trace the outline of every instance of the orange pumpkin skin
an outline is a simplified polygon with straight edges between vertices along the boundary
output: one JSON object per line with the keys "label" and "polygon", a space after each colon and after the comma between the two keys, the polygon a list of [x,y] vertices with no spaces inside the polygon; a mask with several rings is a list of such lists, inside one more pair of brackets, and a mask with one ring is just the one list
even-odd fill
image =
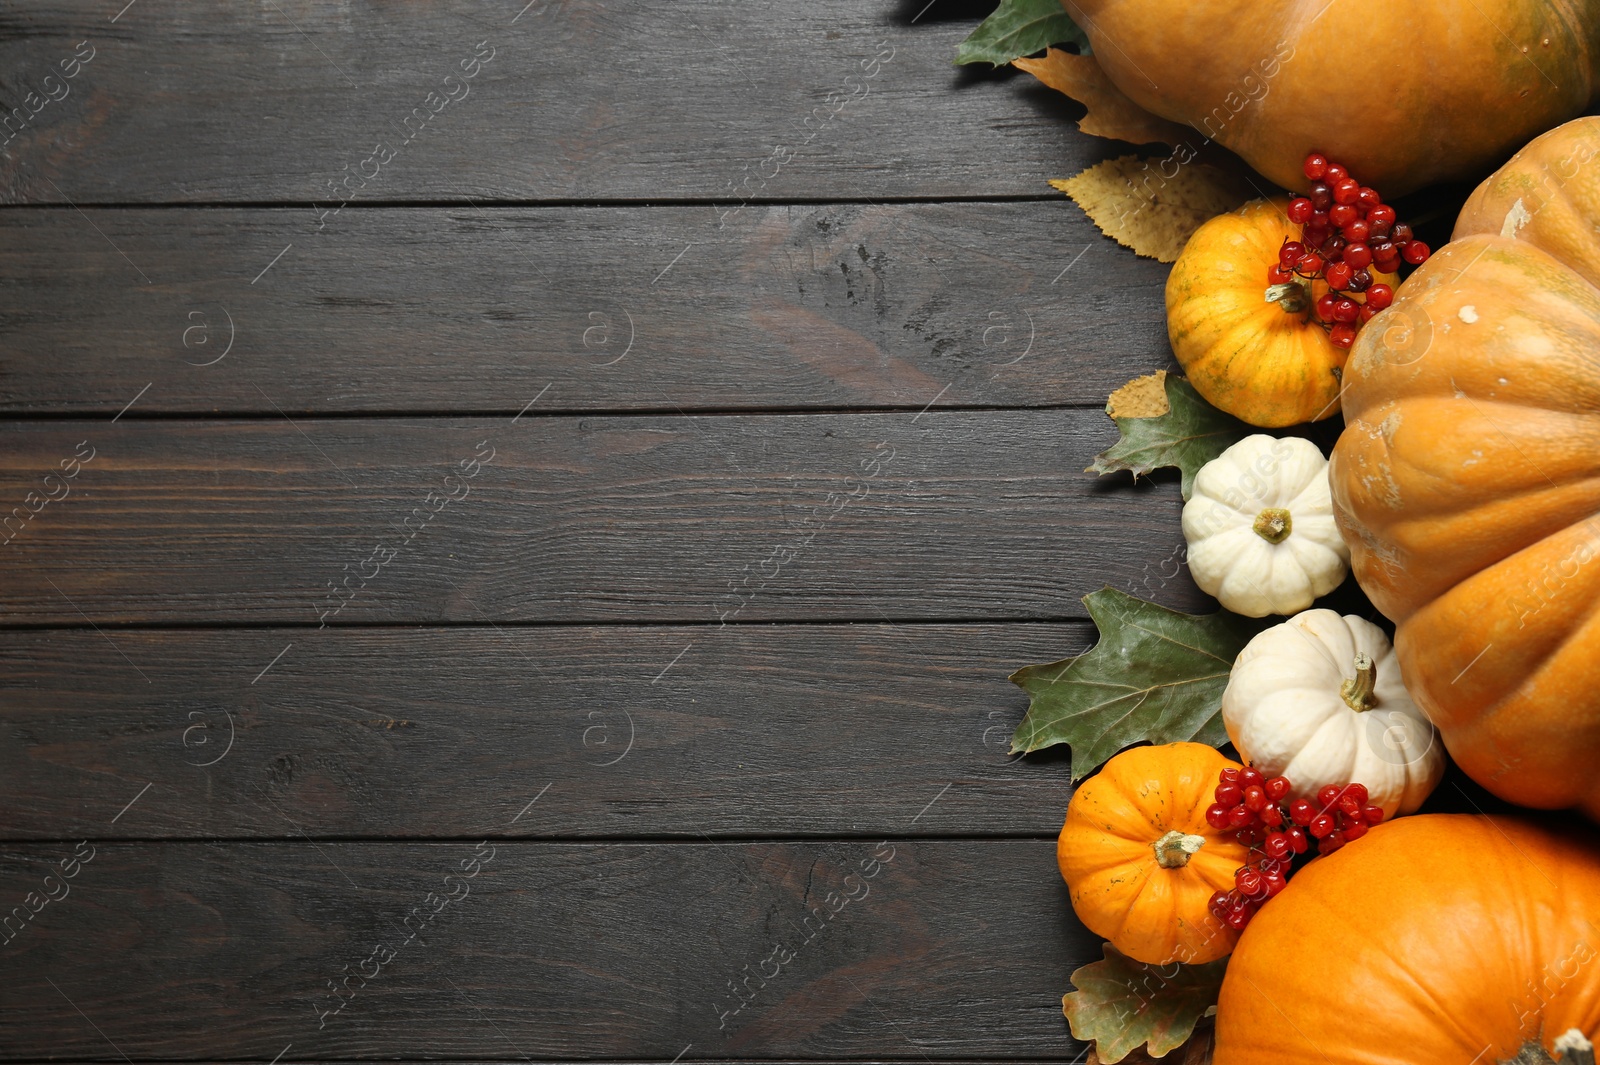
{"label": "orange pumpkin skin", "polygon": [[[1240,766],[1209,746],[1192,742],[1124,750],[1074,791],[1058,841],[1058,866],[1068,885],[1073,907],[1083,924],[1133,960],[1154,964],[1209,962],[1230,953],[1238,935],[1211,916],[1207,905],[1214,891],[1232,889],[1235,871],[1248,860],[1248,848],[1210,828],[1204,817],[1222,768]],[[1158,862],[1154,845],[1172,832],[1205,839],[1182,864],[1168,869]]]}
{"label": "orange pumpkin skin", "polygon": [[[1302,227],[1286,218],[1287,199],[1254,200],[1231,212],[1210,219],[1193,234],[1173,267],[1166,286],[1169,341],[1192,386],[1211,404],[1254,426],[1277,428],[1330,417],[1340,411],[1340,374],[1350,352],[1330,342],[1327,331],[1306,312],[1287,313],[1281,303],[1266,301],[1267,271],[1276,264],[1284,240],[1300,240]],[[1314,300],[1328,290],[1320,279],[1308,287],[1308,300]],[[1395,284],[1395,276],[1373,270],[1374,283]]]}
{"label": "orange pumpkin skin", "polygon": [[1527,1039],[1542,1039],[1544,1047],[1572,1027],[1594,1038],[1600,1020],[1600,855],[1596,840],[1517,819],[1468,815],[1417,815],[1378,826],[1363,839],[1307,866],[1251,920],[1229,962],[1218,1004],[1214,1065],[1438,1065],[1449,1062],[1491,1065],[1511,1058]]}
{"label": "orange pumpkin skin", "polygon": [[1600,158],[1600,119],[1580,119],[1537,139],[1472,195],[1452,239],[1400,287],[1394,304],[1362,329],[1346,369],[1343,401],[1348,425],[1334,450],[1330,472],[1336,519],[1352,553],[1352,571],[1375,605],[1397,624],[1396,646],[1407,688],[1436,724],[1453,758],[1473,779],[1506,800],[1543,809],[1578,806],[1600,819],[1600,611],[1600,375],[1600,236],[1600,177],[1571,161]]}
{"label": "orange pumpkin skin", "polygon": [[1101,67],[1120,90],[1150,112],[1194,127],[1201,138],[1219,141],[1283,188],[1300,188],[1303,157],[1315,149],[1350,167],[1358,179],[1392,198],[1435,181],[1477,177],[1535,134],[1582,113],[1595,93],[1600,5],[1593,0],[1477,0],[1470,6],[1451,0],[1286,0],[1268,5],[1170,0],[1063,0],[1064,7],[1086,33]]}

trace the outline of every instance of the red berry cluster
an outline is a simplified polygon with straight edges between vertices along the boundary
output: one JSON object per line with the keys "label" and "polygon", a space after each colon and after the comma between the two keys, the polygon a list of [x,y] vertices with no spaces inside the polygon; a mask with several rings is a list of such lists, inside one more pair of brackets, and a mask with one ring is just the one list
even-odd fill
{"label": "red berry cluster", "polygon": [[[1411,227],[1397,221],[1396,213],[1375,190],[1356,181],[1345,167],[1316,152],[1307,156],[1302,169],[1311,183],[1305,195],[1291,199],[1287,209],[1288,220],[1302,226],[1302,240],[1285,240],[1280,250],[1278,264],[1268,270],[1268,284],[1289,284],[1294,278],[1325,280],[1329,290],[1316,300],[1313,311],[1335,345],[1347,348],[1353,344],[1358,328],[1394,300],[1391,286],[1373,281],[1371,269],[1395,274],[1403,261],[1418,266],[1431,254],[1427,244],[1413,237]],[[1351,298],[1353,293],[1365,293],[1364,303]]]}
{"label": "red berry cluster", "polygon": [[1316,803],[1298,798],[1283,806],[1292,786],[1286,777],[1265,778],[1256,768],[1223,768],[1214,793],[1215,802],[1206,810],[1206,822],[1215,829],[1234,832],[1237,840],[1251,848],[1251,860],[1236,871],[1234,890],[1215,892],[1208,904],[1213,915],[1231,928],[1242,931],[1257,910],[1286,886],[1293,857],[1307,853],[1314,839],[1318,855],[1326,855],[1355,840],[1384,819],[1382,808],[1368,804],[1368,790],[1362,784],[1328,785],[1319,791]]}

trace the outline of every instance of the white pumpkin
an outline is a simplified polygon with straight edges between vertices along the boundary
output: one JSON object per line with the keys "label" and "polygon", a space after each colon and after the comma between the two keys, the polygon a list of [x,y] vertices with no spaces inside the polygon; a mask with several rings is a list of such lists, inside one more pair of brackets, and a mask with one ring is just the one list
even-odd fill
{"label": "white pumpkin", "polygon": [[1197,584],[1230,611],[1252,617],[1294,614],[1337,587],[1347,575],[1350,555],[1333,521],[1327,461],[1315,445],[1299,437],[1276,438],[1259,433],[1239,441],[1200,469],[1182,519],[1190,569]]}
{"label": "white pumpkin", "polygon": [[1405,691],[1397,658],[1383,630],[1359,617],[1316,608],[1255,635],[1235,660],[1222,701],[1223,724],[1242,758],[1268,776],[1287,776],[1295,797],[1313,799],[1324,785],[1364,784],[1372,804],[1382,807],[1387,817],[1414,812],[1438,783],[1445,768],[1445,754],[1432,724]]}

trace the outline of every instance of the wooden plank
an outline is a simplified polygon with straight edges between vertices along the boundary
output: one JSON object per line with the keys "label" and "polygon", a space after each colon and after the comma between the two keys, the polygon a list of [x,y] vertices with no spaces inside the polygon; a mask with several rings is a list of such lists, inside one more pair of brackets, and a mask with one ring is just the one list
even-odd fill
{"label": "wooden plank", "polygon": [[[1059,1008],[1072,969],[1099,956],[1100,941],[1075,924],[1049,841],[905,841],[709,844],[401,843],[151,844],[85,843],[75,866],[73,843],[10,846],[0,853],[0,898],[6,906],[40,906],[0,952],[7,993],[0,1003],[4,1059],[248,1059],[521,1058],[696,1060],[785,1057],[849,1059],[1069,1058],[1076,1054]],[[458,797],[494,825],[500,812],[472,780],[461,780]]]}
{"label": "wooden plank", "polygon": [[[0,429],[0,500],[6,501],[8,579],[0,591],[6,624],[285,623],[289,624],[682,621],[704,624],[793,620],[1059,620],[1085,617],[1078,598],[1105,583],[1134,588],[1181,548],[1179,493],[1170,482],[1122,491],[1081,471],[1116,436],[1100,410],[694,417],[534,417],[488,419],[14,422]],[[1205,600],[1182,575],[1150,586],[1161,602],[1202,609]]]}
{"label": "wooden plank", "polygon": [[[13,203],[278,201],[332,208],[343,202],[449,199],[714,201],[731,210],[750,200],[1039,195],[1049,178],[1067,176],[1128,146],[1083,137],[1067,119],[1079,111],[1063,97],[1028,83],[960,74],[951,66],[957,43],[977,20],[916,22],[887,1],[815,0],[804,7],[674,0],[634,4],[622,18],[600,0],[504,0],[397,5],[296,0],[264,5],[134,5],[112,22],[100,0],[37,0],[7,18],[14,30],[0,46],[6,105],[23,107],[0,156],[0,198]],[[311,240],[315,215],[306,207],[302,232]],[[719,216],[707,210],[708,234]]]}
{"label": "wooden plank", "polygon": [[[1089,625],[877,625],[699,628],[374,629],[119,632],[110,640],[91,630],[5,633],[0,644],[0,838],[369,836],[450,837],[788,836],[1053,834],[1064,810],[1067,765],[1053,758],[1009,759],[1008,738],[1027,707],[1027,696],[1005,679],[1015,668],[1081,651],[1093,637]],[[455,801],[466,780],[482,782],[474,804]],[[107,819],[138,798],[112,826]]]}
{"label": "wooden plank", "polygon": [[446,411],[513,414],[544,388],[543,410],[765,409],[953,406],[1102,405],[1108,392],[1137,374],[1172,365],[1162,297],[1167,267],[1112,244],[1064,199],[1059,202],[751,207],[740,225],[717,231],[704,208],[376,209],[349,213],[315,239],[304,239],[302,212],[258,209],[94,210],[22,209],[0,212],[0,285],[15,306],[0,318],[0,411],[115,414],[148,385],[132,412],[274,412]]}

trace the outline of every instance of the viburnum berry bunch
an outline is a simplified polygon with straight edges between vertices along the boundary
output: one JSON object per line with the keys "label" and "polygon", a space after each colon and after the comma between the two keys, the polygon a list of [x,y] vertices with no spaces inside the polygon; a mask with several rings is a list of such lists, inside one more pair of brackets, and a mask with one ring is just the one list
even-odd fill
{"label": "viburnum berry bunch", "polygon": [[1300,241],[1286,239],[1279,251],[1279,262],[1268,270],[1268,285],[1278,286],[1322,279],[1329,289],[1314,301],[1312,313],[1336,346],[1347,348],[1353,344],[1358,328],[1394,300],[1392,287],[1374,280],[1372,270],[1396,274],[1402,262],[1416,266],[1431,255],[1427,244],[1414,238],[1410,225],[1398,221],[1394,207],[1384,203],[1376,190],[1360,184],[1343,166],[1313,152],[1304,160],[1303,171],[1310,183],[1305,194],[1291,199],[1286,210],[1289,220],[1303,227]]}
{"label": "viburnum berry bunch", "polygon": [[1293,786],[1285,776],[1266,778],[1252,767],[1221,769],[1212,804],[1205,812],[1208,825],[1222,831],[1233,830],[1238,841],[1252,848],[1250,861],[1235,872],[1235,889],[1215,892],[1209,903],[1212,914],[1231,928],[1241,931],[1264,903],[1285,888],[1294,857],[1308,853],[1314,841],[1318,855],[1327,855],[1362,836],[1385,817],[1382,808],[1368,804],[1368,790],[1363,784],[1331,785],[1319,790],[1315,803],[1303,798],[1286,802]]}

